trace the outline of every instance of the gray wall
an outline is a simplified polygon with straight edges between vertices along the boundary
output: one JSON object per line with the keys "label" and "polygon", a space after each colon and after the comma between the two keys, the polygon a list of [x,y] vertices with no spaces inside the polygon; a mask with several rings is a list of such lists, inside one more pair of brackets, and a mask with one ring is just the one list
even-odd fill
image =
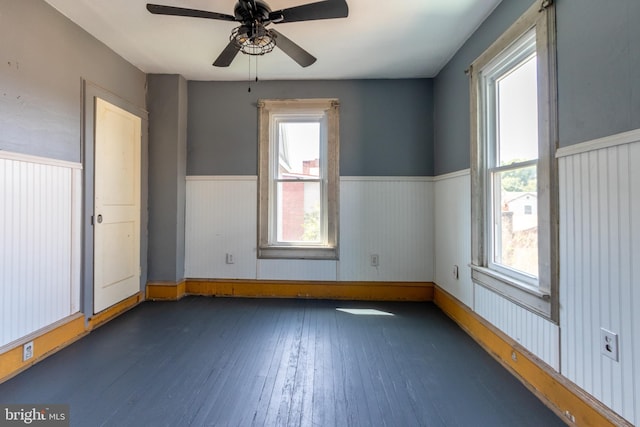
{"label": "gray wall", "polygon": [[148,79],[149,137],[149,264],[148,278],[152,281],[168,281],[177,282],[184,278],[185,185],[186,167],[187,103],[187,81],[180,75],[149,75]]}
{"label": "gray wall", "polygon": [[145,74],[124,60],[100,42],[60,14],[42,0],[0,0],[0,149],[72,161],[81,161],[81,90],[83,77],[140,107],[145,107]]}
{"label": "gray wall", "polygon": [[[147,190],[146,101],[146,75],[41,0],[0,0],[0,150],[4,150],[84,163],[83,259],[83,289],[82,308],[87,316],[92,315],[93,279],[93,237],[90,219],[93,212],[93,96],[99,96],[143,117],[142,176],[141,291],[146,281],[147,267]],[[86,125],[86,134],[82,135],[82,124]],[[83,95],[83,80],[86,80],[86,91]],[[86,154],[83,139],[87,143]],[[88,108],[85,115],[83,104]]]}
{"label": "gray wall", "polygon": [[[636,0],[615,0],[608,2],[596,0],[559,0],[556,7],[557,24],[559,146],[566,146],[617,133],[640,128],[640,80],[638,72],[640,68],[640,25],[636,24],[640,16],[640,3]],[[435,119],[434,161],[436,176],[470,167],[469,101],[469,81],[463,70],[478,56],[532,4],[531,0],[504,0],[437,76],[434,83]]]}
{"label": "gray wall", "polygon": [[340,120],[340,174],[346,176],[433,176],[433,103],[432,80],[428,79],[406,80],[293,81],[265,81],[251,84],[251,92],[247,91],[249,82],[189,82],[188,156],[187,175],[257,175],[257,99],[280,98],[339,98],[341,103]]}
{"label": "gray wall", "polygon": [[562,147],[618,133],[640,128],[640,0],[613,0],[604,2],[596,0],[562,0],[557,2],[558,99],[559,143]]}
{"label": "gray wall", "polygon": [[434,152],[435,175],[439,175],[469,168],[470,164],[470,117],[469,78],[464,72],[474,60],[522,14],[532,4],[532,0],[504,0],[483,23],[461,48],[437,76],[434,82],[434,115],[435,119]]}

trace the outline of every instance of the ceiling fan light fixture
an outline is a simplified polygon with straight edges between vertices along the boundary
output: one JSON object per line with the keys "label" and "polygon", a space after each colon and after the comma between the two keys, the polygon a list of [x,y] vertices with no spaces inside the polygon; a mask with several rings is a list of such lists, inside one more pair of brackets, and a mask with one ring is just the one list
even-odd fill
{"label": "ceiling fan light fixture", "polygon": [[256,56],[259,55],[263,55],[272,51],[276,45],[276,37],[274,33],[261,25],[257,25],[250,27],[244,25],[234,28],[231,33],[230,41],[235,44],[239,51],[245,54]]}

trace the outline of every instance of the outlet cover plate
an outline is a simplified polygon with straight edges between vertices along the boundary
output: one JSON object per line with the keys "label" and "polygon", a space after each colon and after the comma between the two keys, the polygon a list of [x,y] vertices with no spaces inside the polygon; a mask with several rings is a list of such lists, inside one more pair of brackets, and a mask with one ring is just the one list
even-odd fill
{"label": "outlet cover plate", "polygon": [[602,354],[617,362],[619,360],[618,341],[618,335],[604,328],[601,328],[601,332],[600,347]]}
{"label": "outlet cover plate", "polygon": [[29,342],[24,344],[23,347],[23,361],[26,361],[32,358],[34,354],[34,345],[33,340]]}

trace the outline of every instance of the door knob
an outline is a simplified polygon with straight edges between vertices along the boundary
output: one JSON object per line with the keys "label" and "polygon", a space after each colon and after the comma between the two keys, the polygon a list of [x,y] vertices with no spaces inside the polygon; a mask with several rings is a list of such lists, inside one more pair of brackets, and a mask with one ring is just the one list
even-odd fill
{"label": "door knob", "polygon": [[100,213],[97,217],[97,221],[98,223],[102,223],[103,219],[101,214]]}

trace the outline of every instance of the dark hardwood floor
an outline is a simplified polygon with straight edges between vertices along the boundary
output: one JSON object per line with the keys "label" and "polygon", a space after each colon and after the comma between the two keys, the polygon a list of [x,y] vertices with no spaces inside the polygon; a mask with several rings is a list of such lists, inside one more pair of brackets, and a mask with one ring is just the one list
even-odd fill
{"label": "dark hardwood floor", "polygon": [[[565,424],[431,303],[392,303],[298,300],[236,299],[189,297],[177,302],[146,302],[0,386],[0,403],[69,403],[72,426],[379,426],[561,426]],[[390,312],[395,316],[355,315],[335,310],[339,307],[373,308]]]}

